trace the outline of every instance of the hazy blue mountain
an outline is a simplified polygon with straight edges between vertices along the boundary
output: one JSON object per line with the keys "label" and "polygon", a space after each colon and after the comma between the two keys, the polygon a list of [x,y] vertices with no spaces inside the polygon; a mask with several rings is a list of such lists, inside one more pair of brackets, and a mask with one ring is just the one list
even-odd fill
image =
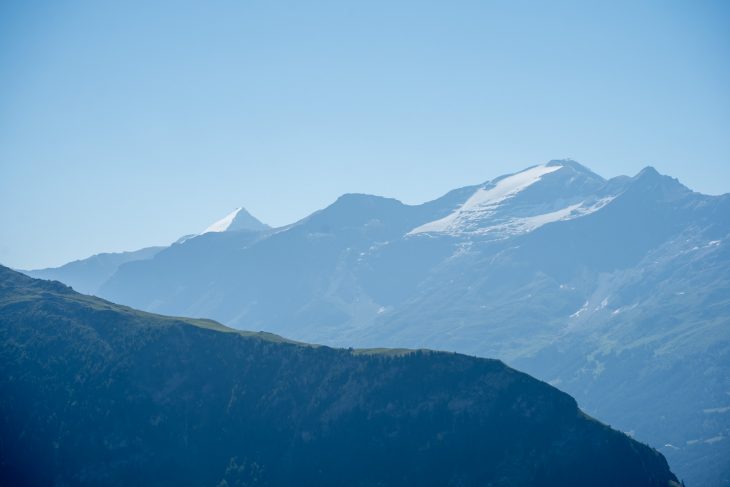
{"label": "hazy blue mountain", "polygon": [[[70,286],[81,293],[96,295],[101,285],[109,279],[117,270],[120,265],[130,262],[150,259],[166,247],[162,246],[144,248],[136,251],[113,253],[105,253],[97,254],[87,258],[71,262],[60,267],[21,271],[29,276],[42,279],[57,280]],[[243,230],[251,232],[258,232],[268,230],[269,226],[259,221],[243,208],[239,207],[229,214],[207,227],[202,233],[234,232]],[[198,236],[201,234],[188,234],[179,239],[174,243],[179,244]]]}
{"label": "hazy blue mountain", "polygon": [[87,294],[96,294],[100,286],[114,274],[119,266],[125,263],[140,260],[149,259],[165,247],[148,247],[136,251],[113,253],[103,253],[94,255],[88,258],[71,262],[59,267],[22,271],[32,277],[50,280],[57,280],[65,283],[80,292]]}
{"label": "hazy blue mountain", "polygon": [[607,180],[574,161],[554,161],[478,185],[457,189],[434,201],[412,207],[391,199],[365,195],[345,195],[329,206],[290,226],[261,232],[208,233],[163,250],[150,260],[125,263],[100,289],[101,296],[146,310],[178,315],[208,316],[236,328],[263,329],[301,340],[343,346],[427,347],[497,357],[573,394],[588,411],[662,449],[678,473],[693,485],[730,485],[730,271],[728,248],[730,229],[730,196],[702,196],[650,167],[633,177],[623,176]]}
{"label": "hazy blue mountain", "polygon": [[584,415],[569,395],[493,360],[430,351],[334,349],[291,342],[272,334],[239,332],[214,322],[153,315],[77,293],[57,282],[35,280],[0,265],[0,484],[13,486],[38,485],[336,485],[653,486],[678,486],[662,454]]}

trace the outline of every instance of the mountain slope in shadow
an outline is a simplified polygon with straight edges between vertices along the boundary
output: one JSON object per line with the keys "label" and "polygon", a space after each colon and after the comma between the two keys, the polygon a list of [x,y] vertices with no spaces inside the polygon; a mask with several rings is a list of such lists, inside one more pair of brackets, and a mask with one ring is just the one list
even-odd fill
{"label": "mountain slope in shadow", "polygon": [[0,266],[0,482],[4,485],[251,485],[527,485],[660,486],[677,485],[662,454],[584,415],[571,397],[496,360],[427,351],[337,349],[300,344],[270,334],[235,331],[214,322],[152,315],[76,293],[61,283],[35,280]]}

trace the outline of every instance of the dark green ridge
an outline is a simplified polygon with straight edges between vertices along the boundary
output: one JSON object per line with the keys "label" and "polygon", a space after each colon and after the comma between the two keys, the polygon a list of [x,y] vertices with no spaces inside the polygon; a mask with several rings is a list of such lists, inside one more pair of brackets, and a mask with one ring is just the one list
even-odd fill
{"label": "dark green ridge", "polygon": [[249,485],[452,485],[669,486],[677,483],[662,454],[584,415],[569,395],[497,361],[444,352],[375,349],[358,351],[301,345],[267,333],[237,332],[211,321],[168,317],[141,312],[78,293],[56,282],[35,280],[0,267],[0,485],[196,485],[226,487]]}

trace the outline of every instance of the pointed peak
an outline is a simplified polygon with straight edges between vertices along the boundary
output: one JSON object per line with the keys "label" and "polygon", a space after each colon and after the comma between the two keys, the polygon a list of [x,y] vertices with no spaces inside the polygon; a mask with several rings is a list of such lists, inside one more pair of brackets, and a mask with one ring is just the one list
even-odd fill
{"label": "pointed peak", "polygon": [[638,173],[636,177],[638,178],[655,177],[661,176],[659,172],[652,166],[646,166]]}
{"label": "pointed peak", "polygon": [[257,231],[262,231],[271,227],[261,222],[250,214],[249,212],[242,207],[238,207],[223,218],[217,221],[205,229],[203,233],[216,232],[236,231],[240,230]]}
{"label": "pointed peak", "polygon": [[202,233],[217,232],[222,232],[227,231],[242,208],[240,207],[234,210],[230,213],[221,219],[215,222],[205,229]]}
{"label": "pointed peak", "polygon": [[677,185],[682,186],[677,179],[671,177],[660,173],[652,166],[646,166],[638,172],[636,176],[635,175],[633,179],[636,181],[644,181],[648,182],[653,181],[663,181],[667,183],[674,183]]}
{"label": "pointed peak", "polygon": [[659,173],[653,166],[645,166],[638,174],[632,178],[633,185],[644,191],[654,188],[666,194],[680,195],[691,191],[675,178]]}

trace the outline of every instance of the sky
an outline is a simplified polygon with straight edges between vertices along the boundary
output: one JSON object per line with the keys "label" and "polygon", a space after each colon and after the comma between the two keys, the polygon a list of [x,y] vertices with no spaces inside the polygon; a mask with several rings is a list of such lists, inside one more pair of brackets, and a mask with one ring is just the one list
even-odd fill
{"label": "sky", "polygon": [[730,2],[697,0],[581,2],[465,1],[237,1],[176,2],[31,1],[0,2],[0,264],[23,269],[53,266],[101,252],[129,250],[170,243],[182,235],[199,232],[240,205],[271,226],[288,224],[332,203],[340,194],[354,192],[384,195],[412,204],[431,200],[454,188],[475,184],[553,159],[573,158],[605,177],[635,173],[648,164],[705,194],[730,192]]}

